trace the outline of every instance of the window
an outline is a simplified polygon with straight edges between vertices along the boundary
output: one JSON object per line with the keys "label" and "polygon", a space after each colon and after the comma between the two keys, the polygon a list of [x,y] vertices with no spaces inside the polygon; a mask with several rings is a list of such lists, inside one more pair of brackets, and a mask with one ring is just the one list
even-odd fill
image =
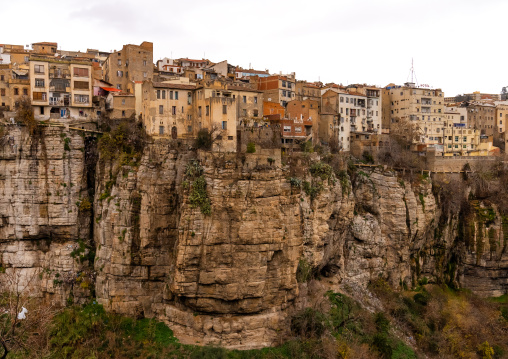
{"label": "window", "polygon": [[157,99],[160,99],[161,98],[161,94],[160,90],[156,90],[156,95]]}
{"label": "window", "polygon": [[349,115],[349,108],[346,108],[346,115]]}
{"label": "window", "polygon": [[164,135],[164,126],[159,126],[159,135]]}
{"label": "window", "polygon": [[44,74],[44,65],[34,65],[34,72],[40,74]]}
{"label": "window", "polygon": [[120,90],[121,90],[121,84],[117,84],[116,88]]}
{"label": "window", "polygon": [[247,110],[245,109],[242,110],[242,114],[245,118],[247,115]]}
{"label": "window", "polygon": [[44,79],[35,79],[35,87],[44,87]]}
{"label": "window", "polygon": [[282,81],[282,87],[286,87],[286,81]]}
{"label": "window", "polygon": [[286,91],[284,90],[282,90],[282,96],[286,96]]}
{"label": "window", "polygon": [[29,60],[29,56],[25,56],[24,58],[24,62],[28,62]]}
{"label": "window", "polygon": [[459,137],[457,136],[455,136],[455,142],[458,142],[459,141]]}
{"label": "window", "polygon": [[284,126],[283,131],[286,132],[291,132],[291,126]]}
{"label": "window", "polygon": [[159,105],[159,114],[163,114],[164,110],[163,109],[163,105]]}
{"label": "window", "polygon": [[[122,62],[122,60],[120,59],[118,59],[118,66],[121,66]],[[119,55],[120,55],[120,54],[119,53]]]}
{"label": "window", "polygon": [[258,98],[256,97],[258,96],[254,97],[254,103],[257,104],[258,102]]}
{"label": "window", "polygon": [[143,72],[143,77],[146,78],[147,78],[147,72]]}
{"label": "window", "polygon": [[122,105],[125,105],[126,101],[125,99],[122,99]]}
{"label": "window", "polygon": [[295,132],[301,133],[302,132],[302,128],[299,126],[300,127],[295,127]]}
{"label": "window", "polygon": [[201,117],[202,115],[202,108],[200,105],[198,108],[198,117]]}
{"label": "window", "polygon": [[227,130],[227,121],[222,121],[222,128],[223,130]]}
{"label": "window", "polygon": [[172,115],[176,115],[176,106],[172,106]]}
{"label": "window", "polygon": [[175,91],[175,100],[178,100],[178,91]]}
{"label": "window", "polygon": [[23,94],[24,96],[28,96],[28,89],[26,88],[23,89]]}
{"label": "window", "polygon": [[3,88],[1,89],[0,90],[0,95],[2,96],[6,96],[6,92],[4,88]]}
{"label": "window", "polygon": [[346,98],[346,103],[349,103],[349,98]]}
{"label": "window", "polygon": [[173,97],[173,91],[170,91],[169,94],[169,99],[171,99],[172,101]]}
{"label": "window", "polygon": [[223,109],[222,113],[225,114],[227,114],[227,105],[223,105]]}
{"label": "window", "polygon": [[4,81],[4,75],[0,75],[0,81]]}
{"label": "window", "polygon": [[253,110],[253,115],[254,117],[258,117],[258,110],[256,109]]}
{"label": "window", "polygon": [[190,92],[188,92],[188,101],[187,99],[188,105],[190,105],[192,104],[192,93]]}
{"label": "window", "polygon": [[246,96],[243,96],[242,101],[243,99],[243,103],[246,103]]}
{"label": "window", "polygon": [[122,117],[125,117],[125,110],[122,110]]}
{"label": "window", "polygon": [[117,77],[123,77],[123,71],[118,70],[117,73]]}
{"label": "window", "polygon": [[187,132],[190,132],[188,133],[192,132],[192,127],[190,124],[187,128]]}
{"label": "window", "polygon": [[463,138],[463,142],[467,142],[467,138],[465,135]]}
{"label": "window", "polygon": [[89,96],[87,95],[75,95],[74,98],[74,102],[77,103],[89,103]]}
{"label": "window", "polygon": [[340,112],[342,115],[343,111],[343,108],[340,108]]}
{"label": "window", "polygon": [[89,89],[89,82],[83,81],[74,81],[74,89],[78,89],[87,90]]}
{"label": "window", "polygon": [[14,88],[14,95],[19,95],[19,89],[18,88]]}
{"label": "window", "polygon": [[34,92],[33,95],[33,100],[36,101],[46,101],[47,97],[47,94],[44,92]]}
{"label": "window", "polygon": [[74,71],[74,76],[81,77],[88,77],[89,72],[88,69],[89,68],[81,68],[75,67],[73,71]]}
{"label": "window", "polygon": [[147,65],[147,61],[145,60],[143,60],[143,66],[146,66]]}
{"label": "window", "polygon": [[228,136],[228,140],[233,140],[234,139],[233,136]]}
{"label": "window", "polygon": [[206,108],[206,116],[209,116],[209,105],[207,105]]}

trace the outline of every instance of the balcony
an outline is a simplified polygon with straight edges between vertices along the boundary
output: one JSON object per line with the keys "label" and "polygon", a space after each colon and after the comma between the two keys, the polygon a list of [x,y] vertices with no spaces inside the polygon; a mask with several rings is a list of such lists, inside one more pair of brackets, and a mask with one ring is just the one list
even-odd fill
{"label": "balcony", "polygon": [[52,79],[67,79],[71,77],[70,74],[71,73],[65,72],[61,73],[55,72],[50,72],[49,74],[49,78]]}
{"label": "balcony", "polygon": [[60,86],[50,86],[49,89],[50,92],[70,92],[70,87]]}
{"label": "balcony", "polygon": [[15,84],[28,85],[30,84],[30,80],[28,79],[9,79],[9,84]]}

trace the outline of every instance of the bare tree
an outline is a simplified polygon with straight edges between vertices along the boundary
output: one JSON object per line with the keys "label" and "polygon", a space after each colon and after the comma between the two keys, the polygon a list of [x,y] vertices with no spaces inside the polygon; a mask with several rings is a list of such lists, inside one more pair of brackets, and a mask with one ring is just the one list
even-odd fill
{"label": "bare tree", "polygon": [[54,308],[44,305],[39,298],[36,297],[37,293],[35,285],[40,274],[37,270],[28,276],[23,275],[21,271],[17,271],[13,268],[0,274],[0,287],[3,292],[0,295],[0,351],[1,359],[5,359],[10,351],[15,351],[42,350],[45,345],[46,335],[42,335],[52,318],[55,312]]}
{"label": "bare tree", "polygon": [[420,142],[421,138],[423,134],[421,128],[415,123],[407,119],[395,118],[394,117],[394,121],[391,125],[390,132],[390,136],[394,138],[400,145],[408,149],[410,145],[414,143]]}

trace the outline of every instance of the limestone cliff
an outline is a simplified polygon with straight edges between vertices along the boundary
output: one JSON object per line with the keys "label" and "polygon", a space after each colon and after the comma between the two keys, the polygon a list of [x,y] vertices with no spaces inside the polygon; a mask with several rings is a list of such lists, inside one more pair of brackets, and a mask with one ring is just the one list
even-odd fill
{"label": "limestone cliff", "polygon": [[[21,129],[12,128],[0,151],[0,264],[9,271],[42,269],[40,289],[43,294],[62,303],[71,296],[79,300],[88,294],[82,279],[62,282],[56,275],[75,278],[86,272],[97,300],[109,310],[135,316],[154,316],[167,321],[182,341],[245,348],[271,345],[297,302],[308,290],[302,291],[300,282],[313,274],[335,284],[346,280],[364,288],[372,278],[383,277],[395,288],[414,285],[421,278],[468,287],[486,296],[502,294],[508,289],[507,224],[498,211],[478,201],[468,217],[444,210],[431,179],[420,175],[404,181],[399,173],[378,167],[359,168],[355,171],[332,171],[315,155],[299,157],[296,176],[277,150],[259,150],[252,154],[228,154],[193,151],[176,142],[158,141],[147,145],[140,160],[132,162],[100,160],[96,163],[86,154],[94,148],[80,136],[58,129],[47,129],[44,138],[34,144]],[[87,197],[93,205],[83,206]]]}
{"label": "limestone cliff", "polygon": [[[80,206],[82,201],[88,198],[88,186],[86,174],[85,147],[85,139],[77,133],[70,132],[57,128],[47,128],[41,138],[34,140],[23,127],[9,126],[8,132],[1,141],[0,153],[0,267],[4,268],[7,275],[20,274],[19,284],[23,285],[28,281],[37,282],[40,294],[58,304],[64,304],[69,297],[83,298],[89,296],[88,284],[74,287],[76,280],[88,264],[83,255],[89,252],[85,244],[91,240],[90,226],[90,206]],[[83,275],[79,281],[85,283]]]}

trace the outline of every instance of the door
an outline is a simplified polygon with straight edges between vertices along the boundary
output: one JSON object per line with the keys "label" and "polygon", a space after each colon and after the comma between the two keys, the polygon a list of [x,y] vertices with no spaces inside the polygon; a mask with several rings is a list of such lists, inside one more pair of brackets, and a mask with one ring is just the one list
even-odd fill
{"label": "door", "polygon": [[171,135],[173,139],[177,139],[177,130],[176,126],[173,126],[171,131]]}

